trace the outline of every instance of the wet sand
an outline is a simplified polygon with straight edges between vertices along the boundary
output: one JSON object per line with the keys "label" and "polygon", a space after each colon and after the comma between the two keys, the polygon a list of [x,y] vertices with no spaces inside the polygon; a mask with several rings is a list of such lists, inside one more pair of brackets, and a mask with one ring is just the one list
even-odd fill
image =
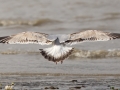
{"label": "wet sand", "polygon": [[[13,82],[16,84],[14,86],[15,90],[115,90],[120,89],[120,75],[67,75],[63,74],[65,75],[55,74],[52,75],[46,74],[41,75],[37,74],[26,74],[22,75],[24,74],[21,74],[17,75],[1,75],[0,78],[0,84],[2,84],[2,88],[4,88],[4,86],[12,83]],[[111,89],[111,88],[115,88],[116,89]]]}

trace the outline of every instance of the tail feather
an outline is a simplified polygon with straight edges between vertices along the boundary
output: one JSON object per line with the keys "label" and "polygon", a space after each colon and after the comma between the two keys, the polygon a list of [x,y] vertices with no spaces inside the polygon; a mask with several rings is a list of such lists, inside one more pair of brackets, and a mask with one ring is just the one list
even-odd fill
{"label": "tail feather", "polygon": [[68,47],[60,45],[55,45],[49,48],[41,49],[39,49],[41,54],[45,57],[43,58],[49,59],[47,60],[52,61],[56,63],[60,61],[62,62],[60,63],[62,63],[64,59],[68,57],[72,52],[74,49],[75,48],[69,47]]}

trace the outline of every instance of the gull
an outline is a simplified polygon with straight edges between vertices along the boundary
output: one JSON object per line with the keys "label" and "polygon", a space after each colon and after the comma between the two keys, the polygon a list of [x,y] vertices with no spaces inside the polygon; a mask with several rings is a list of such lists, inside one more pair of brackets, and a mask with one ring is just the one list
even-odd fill
{"label": "gull", "polygon": [[[0,43],[13,44],[33,44],[48,45],[52,45],[52,46],[47,48],[41,49],[39,49],[42,56],[50,61],[52,61],[56,63],[57,65],[57,62],[61,61],[61,64],[65,58],[66,59],[69,55],[71,55],[74,50],[73,46],[72,48],[71,45],[72,45],[83,42],[92,41],[106,41],[115,39],[119,39],[120,37],[120,33],[115,33],[105,32],[98,30],[86,30],[84,31],[78,32],[70,34],[49,34],[37,32],[28,31],[24,32],[9,36],[6,36],[0,37]],[[68,46],[69,44],[70,46]]]}

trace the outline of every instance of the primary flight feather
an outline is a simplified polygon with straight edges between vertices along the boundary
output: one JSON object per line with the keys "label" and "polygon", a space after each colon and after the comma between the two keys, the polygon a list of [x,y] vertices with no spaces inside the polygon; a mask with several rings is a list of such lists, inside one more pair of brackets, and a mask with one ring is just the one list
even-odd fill
{"label": "primary flight feather", "polygon": [[45,58],[56,63],[60,61],[62,62],[60,63],[62,63],[64,59],[68,57],[74,50],[74,49],[75,48],[66,46],[66,44],[71,45],[76,44],[80,42],[89,41],[106,41],[115,39],[119,39],[120,38],[120,34],[118,33],[113,33],[105,32],[97,30],[85,30],[87,31],[78,32],[70,34],[48,34],[37,32],[30,32],[30,31],[19,33],[15,35],[7,36],[0,37],[0,43],[15,44],[34,44],[47,45],[51,45],[53,46],[48,48],[42,49],[40,49],[40,52],[44,57]]}

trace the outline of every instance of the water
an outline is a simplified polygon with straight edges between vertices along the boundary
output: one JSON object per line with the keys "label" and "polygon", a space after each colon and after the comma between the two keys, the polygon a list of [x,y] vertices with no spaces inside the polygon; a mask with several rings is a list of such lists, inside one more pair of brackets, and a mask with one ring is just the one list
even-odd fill
{"label": "water", "polygon": [[[11,0],[6,2],[5,0],[0,0],[0,36],[12,35],[20,32],[27,31],[41,32],[51,34],[62,34],[67,33],[65,34],[91,29],[95,29],[107,32],[111,32],[120,33],[120,9],[119,11],[120,5],[120,0],[89,0],[91,1],[85,0],[29,0]],[[106,76],[108,75],[107,79],[111,81],[117,77],[119,77],[120,71],[120,67],[119,63],[120,57],[120,44],[119,40],[111,40],[113,41],[101,42],[87,42],[72,46],[76,48],[76,50],[68,59],[64,60],[63,64],[58,63],[57,66],[55,63],[48,61],[41,56],[39,52],[39,48],[40,49],[48,46],[32,45],[14,45],[0,44],[0,66],[1,82],[4,85],[11,82],[15,82],[15,78],[19,80],[16,83],[18,82],[22,83],[19,79],[19,76],[16,77],[13,75],[20,75],[20,80],[25,75],[32,77],[27,79],[25,77],[25,82],[28,83],[28,81],[34,82],[36,76],[37,75],[47,82],[49,80],[44,75],[50,75],[53,79],[49,79],[54,81],[56,80],[55,76],[58,75],[60,76],[58,82],[59,83],[62,78],[66,77],[63,75],[67,75],[69,80],[71,80],[71,77],[77,79],[76,75],[81,76],[88,76],[83,78],[89,83],[89,78],[92,76],[101,76]],[[83,90],[91,90],[91,83]],[[97,88],[101,88],[106,89],[102,83],[101,86],[97,86]],[[7,74],[8,78],[5,84],[4,81]],[[57,85],[63,90],[62,86],[59,84]],[[22,87],[18,83],[16,87]],[[109,79],[109,76],[112,76],[112,79]],[[30,89],[30,85],[28,85],[28,89]],[[65,89],[69,88],[65,85]],[[99,78],[95,77],[95,80]],[[42,83],[40,79],[39,83]],[[94,89],[96,90],[95,86],[92,90]],[[99,82],[104,82],[103,80]],[[33,77],[34,79],[30,79]],[[53,86],[56,84],[52,84]],[[117,85],[118,81],[115,86]]]}

